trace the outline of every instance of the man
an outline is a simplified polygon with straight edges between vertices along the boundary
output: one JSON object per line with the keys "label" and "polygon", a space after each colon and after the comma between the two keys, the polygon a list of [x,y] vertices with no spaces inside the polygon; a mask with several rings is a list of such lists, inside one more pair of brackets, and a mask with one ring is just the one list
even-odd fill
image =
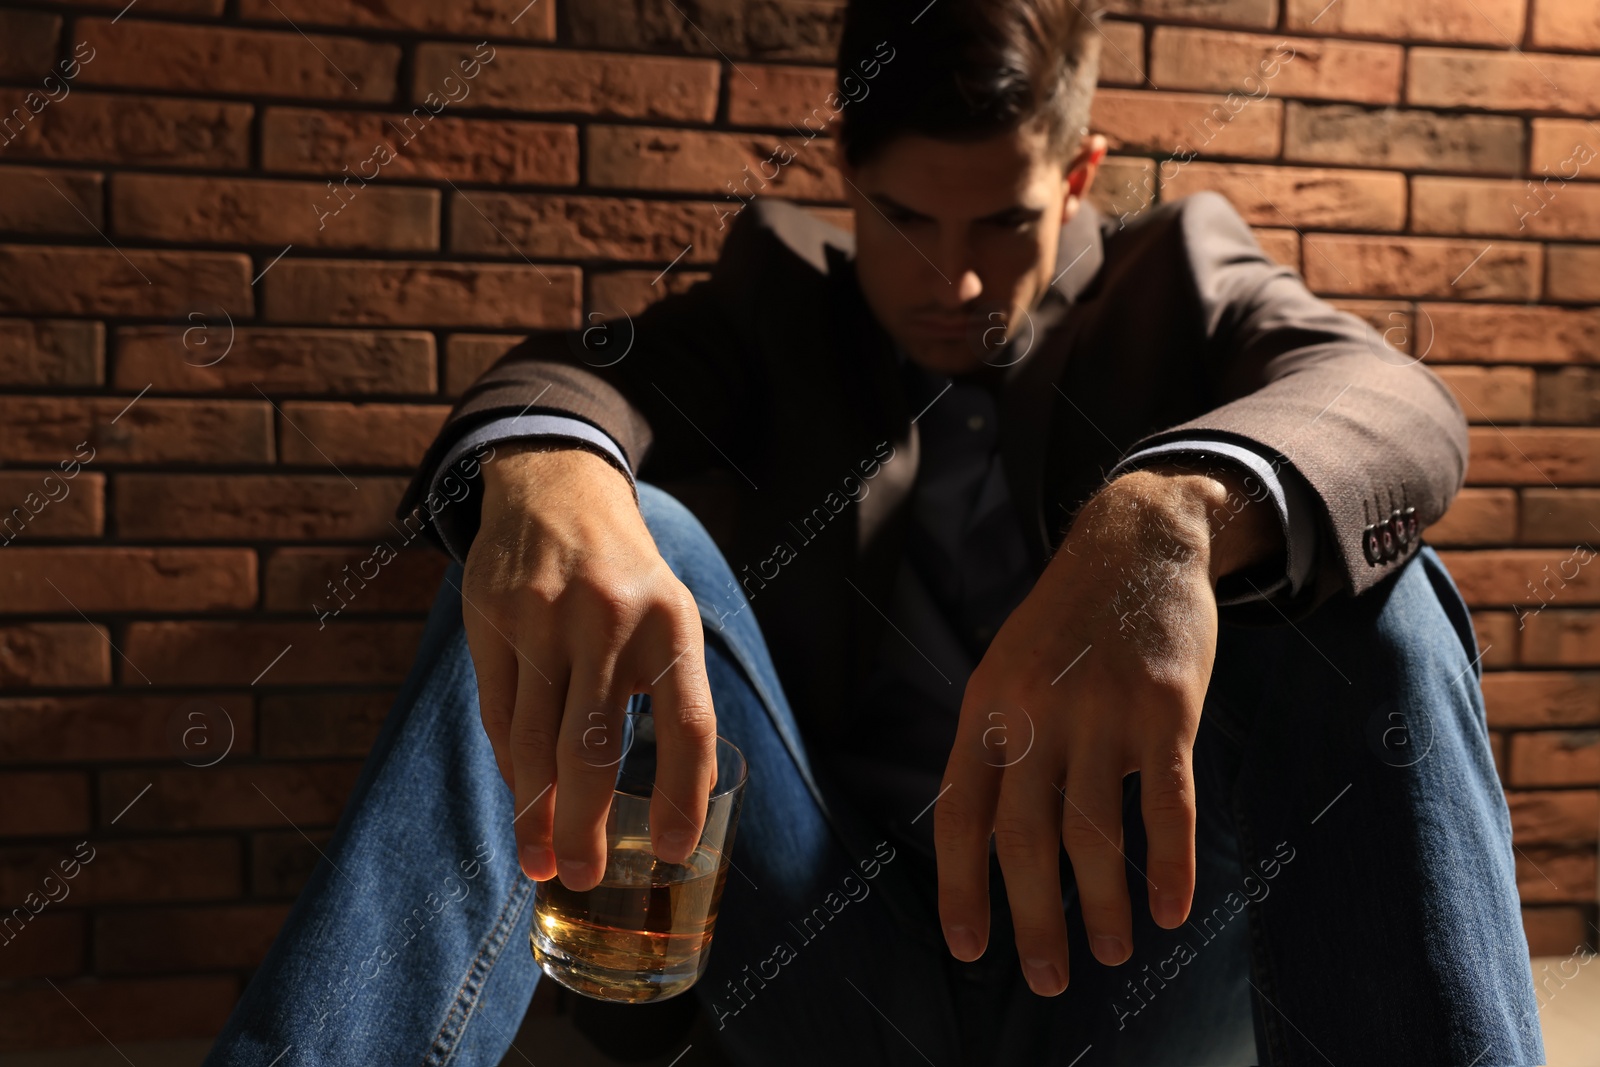
{"label": "man", "polygon": [[539,976],[525,946],[534,880],[586,890],[601,880],[613,766],[585,755],[590,729],[648,701],[663,748],[650,824],[658,856],[682,861],[698,840],[719,731],[748,756],[751,777],[708,971],[694,990],[726,1056],[738,1063],[1532,1063],[1542,1058],[1503,800],[1487,746],[1475,640],[1464,604],[1420,532],[1443,513],[1465,478],[1465,420],[1439,380],[1267,259],[1225,200],[1203,193],[1118,222],[1084,203],[1107,142],[1085,133],[1100,30],[1071,0],[855,1],[840,46],[838,163],[855,215],[855,239],[780,201],[740,205],[711,279],[598,329],[534,334],[483,375],[455,409],[403,504],[456,559],[417,659],[330,848],[212,1057],[217,1063],[499,1062]]}

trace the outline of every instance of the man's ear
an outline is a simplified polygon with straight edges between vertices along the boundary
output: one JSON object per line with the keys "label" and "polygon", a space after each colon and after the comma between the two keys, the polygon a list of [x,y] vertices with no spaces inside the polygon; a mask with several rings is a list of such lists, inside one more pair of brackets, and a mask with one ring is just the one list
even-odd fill
{"label": "man's ear", "polygon": [[1108,140],[1104,135],[1094,134],[1084,139],[1077,152],[1067,166],[1066,192],[1069,198],[1083,199],[1092,185],[1098,169],[1108,150]]}

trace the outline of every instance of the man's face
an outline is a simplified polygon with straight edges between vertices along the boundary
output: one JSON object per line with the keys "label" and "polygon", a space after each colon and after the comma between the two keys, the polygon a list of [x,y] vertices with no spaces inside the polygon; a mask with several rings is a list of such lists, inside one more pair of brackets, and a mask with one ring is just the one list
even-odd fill
{"label": "man's face", "polygon": [[994,361],[1000,345],[1011,335],[1026,336],[1026,315],[1052,281],[1060,227],[1077,212],[1107,147],[1103,136],[1088,137],[1070,161],[1050,160],[1043,133],[1015,131],[980,141],[956,144],[910,133],[899,136],[860,168],[851,168],[838,150],[838,162],[855,215],[857,274],[866,299],[876,318],[917,364],[936,374],[960,375]]}

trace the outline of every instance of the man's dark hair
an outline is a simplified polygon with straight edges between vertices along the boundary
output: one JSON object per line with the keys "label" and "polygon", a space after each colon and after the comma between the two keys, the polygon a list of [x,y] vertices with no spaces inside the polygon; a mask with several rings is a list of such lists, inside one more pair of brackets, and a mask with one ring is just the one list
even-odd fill
{"label": "man's dark hair", "polygon": [[836,74],[839,94],[843,101],[840,132],[846,157],[853,166],[867,162],[899,134],[912,133],[949,141],[979,140],[1021,128],[1043,129],[1051,155],[1064,163],[1079,144],[1097,77],[1100,42],[1097,2],[1083,0],[850,0],[845,15]]}

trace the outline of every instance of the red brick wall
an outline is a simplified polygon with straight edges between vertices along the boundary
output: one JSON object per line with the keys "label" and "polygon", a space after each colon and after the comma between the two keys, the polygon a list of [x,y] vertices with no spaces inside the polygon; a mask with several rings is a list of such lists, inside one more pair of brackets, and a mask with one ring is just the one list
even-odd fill
{"label": "red brick wall", "polygon": [[[0,948],[0,1051],[99,1042],[74,1005],[113,1041],[210,1035],[217,1028],[309,870],[338,810],[413,650],[443,560],[411,548],[320,631],[312,607],[341,567],[366,555],[453,396],[523,331],[638,308],[715,260],[727,198],[826,96],[840,4],[789,0],[619,3],[602,0],[138,0],[39,1],[0,8],[0,216],[0,520],[0,737],[0,907],[64,892]],[[1528,927],[1537,953],[1569,953],[1594,918],[1600,779],[1600,566],[1583,565],[1600,537],[1600,158],[1600,61],[1600,9],[1587,0],[1124,0],[1105,27],[1104,76],[1092,123],[1114,143],[1097,202],[1118,214],[1206,186],[1226,192],[1280,259],[1446,375],[1474,424],[1470,489],[1432,532],[1477,614],[1497,756],[1512,804]],[[848,225],[826,145],[803,146],[765,192],[799,199]]]}

